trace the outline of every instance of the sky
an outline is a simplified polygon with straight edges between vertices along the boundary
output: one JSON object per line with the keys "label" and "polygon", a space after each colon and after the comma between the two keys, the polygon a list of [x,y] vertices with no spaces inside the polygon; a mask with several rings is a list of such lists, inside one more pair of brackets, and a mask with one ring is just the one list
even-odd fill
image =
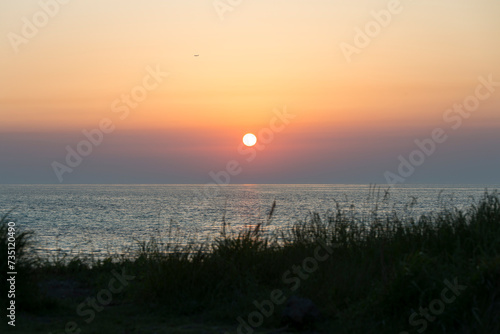
{"label": "sky", "polygon": [[[500,184],[500,42],[500,2],[496,0],[357,0],[251,0],[168,0],[107,0],[0,1],[0,183],[197,183],[440,183]],[[242,146],[243,134],[256,133],[258,145],[250,148]]]}

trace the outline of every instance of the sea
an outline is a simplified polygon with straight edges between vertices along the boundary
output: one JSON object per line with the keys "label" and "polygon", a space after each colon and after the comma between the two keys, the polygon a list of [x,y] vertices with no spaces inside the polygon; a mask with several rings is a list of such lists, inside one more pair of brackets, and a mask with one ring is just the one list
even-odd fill
{"label": "sea", "polygon": [[379,217],[396,213],[401,218],[417,217],[423,214],[435,213],[445,209],[463,210],[478,202],[487,192],[497,191],[500,185],[398,185],[390,189],[386,186],[365,185],[297,184],[240,184],[217,186],[183,185],[0,185],[0,216],[7,215],[7,220],[15,222],[17,231],[30,230],[34,232],[34,252],[47,259],[56,260],[76,255],[97,258],[117,255],[132,254],[144,243],[154,239],[162,245],[169,245],[170,249],[209,243],[220,236],[223,228],[229,233],[236,234],[260,223],[266,228],[266,233],[277,234],[297,223],[308,220],[314,212],[323,218],[338,210],[346,210],[361,223],[367,221],[375,214]]}

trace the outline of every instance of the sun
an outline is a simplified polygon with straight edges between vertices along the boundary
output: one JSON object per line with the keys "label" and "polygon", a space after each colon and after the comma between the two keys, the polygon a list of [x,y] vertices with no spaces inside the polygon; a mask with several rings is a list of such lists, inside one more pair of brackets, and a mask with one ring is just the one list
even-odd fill
{"label": "sun", "polygon": [[257,139],[255,135],[251,133],[248,133],[243,136],[243,142],[246,146],[250,147],[256,144],[257,140]]}

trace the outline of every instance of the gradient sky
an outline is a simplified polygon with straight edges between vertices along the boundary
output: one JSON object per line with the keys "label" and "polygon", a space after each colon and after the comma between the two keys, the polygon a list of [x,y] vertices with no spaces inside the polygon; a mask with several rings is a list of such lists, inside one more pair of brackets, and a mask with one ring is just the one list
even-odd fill
{"label": "gradient sky", "polygon": [[[371,12],[387,9],[391,1],[261,0],[243,1],[220,17],[213,4],[218,1],[172,0],[121,1],[73,0],[61,5],[39,30],[14,49],[11,36],[22,36],[27,21],[44,20],[39,1],[24,0],[0,2],[0,183],[60,183],[52,168],[54,160],[64,165],[68,145],[73,148],[85,138],[81,131],[97,129],[101,120],[109,118],[115,128],[72,172],[63,174],[63,183],[206,183],[212,181],[209,173],[224,170],[229,161],[236,160],[243,170],[231,178],[230,183],[385,183],[385,171],[397,173],[400,155],[407,158],[416,148],[414,140],[428,138],[435,128],[442,128],[449,137],[404,181],[408,183],[500,183],[500,86],[455,131],[443,117],[445,111],[475,93],[479,76],[500,82],[500,2],[496,0],[438,0],[400,1],[400,14],[392,15],[391,21],[348,61],[340,48],[343,42],[355,46],[356,27],[362,29],[374,19]],[[248,132],[258,133],[269,126],[277,110],[285,109],[296,117],[250,160],[238,151],[242,136]],[[142,83],[148,67],[170,73],[124,120],[113,110],[112,103]],[[57,0],[41,0],[50,4]]]}

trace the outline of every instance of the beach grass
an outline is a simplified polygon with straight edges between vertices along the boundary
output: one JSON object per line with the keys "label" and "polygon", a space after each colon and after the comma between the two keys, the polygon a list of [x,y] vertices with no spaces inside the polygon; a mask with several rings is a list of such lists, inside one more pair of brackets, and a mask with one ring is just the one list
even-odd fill
{"label": "beach grass", "polygon": [[[314,213],[275,234],[266,233],[266,226],[272,223],[273,203],[267,220],[238,233],[228,233],[223,218],[220,236],[209,244],[185,247],[166,245],[156,238],[140,242],[137,252],[132,257],[111,257],[104,259],[89,259],[76,257],[55,262],[29,256],[31,232],[27,231],[18,234],[18,262],[23,271],[18,286],[18,332],[66,333],[68,322],[74,322],[83,333],[238,333],[310,332],[322,333],[500,333],[500,195],[494,192],[484,194],[482,199],[465,210],[444,207],[442,211],[414,217],[394,212],[388,215],[377,215],[377,204],[369,217],[356,215],[348,208],[337,207],[324,216]],[[319,309],[320,316],[300,327],[283,321],[284,300],[291,296],[310,299]],[[112,281],[117,284],[117,275],[126,275],[121,288],[114,288],[110,298],[89,322],[91,306],[77,307],[91,298],[106,296]],[[2,254],[6,254],[6,216],[1,223]],[[252,315],[265,313],[259,326],[252,326]],[[273,305],[263,311],[258,308],[263,305]],[[273,298],[277,291],[281,291],[281,298]],[[6,265],[4,260],[1,264],[2,276]]]}

